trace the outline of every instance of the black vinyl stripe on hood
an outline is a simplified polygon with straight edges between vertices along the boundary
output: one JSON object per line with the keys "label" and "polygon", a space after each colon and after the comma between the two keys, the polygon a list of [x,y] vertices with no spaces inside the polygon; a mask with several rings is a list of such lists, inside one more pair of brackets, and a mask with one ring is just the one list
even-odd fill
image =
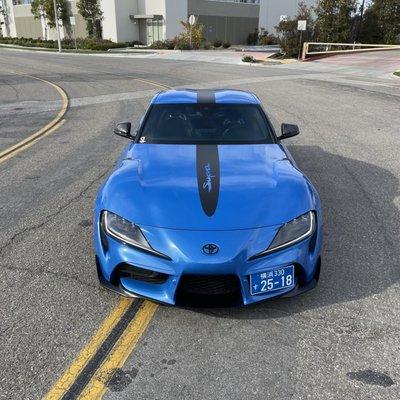
{"label": "black vinyl stripe on hood", "polygon": [[196,145],[196,155],[197,173],[198,189],[201,203],[203,210],[207,216],[211,217],[215,212],[218,202],[220,187],[220,168],[218,146],[216,145]]}
{"label": "black vinyl stripe on hood", "polygon": [[213,90],[205,89],[201,89],[197,90],[197,102],[200,103],[215,103],[215,93]]}

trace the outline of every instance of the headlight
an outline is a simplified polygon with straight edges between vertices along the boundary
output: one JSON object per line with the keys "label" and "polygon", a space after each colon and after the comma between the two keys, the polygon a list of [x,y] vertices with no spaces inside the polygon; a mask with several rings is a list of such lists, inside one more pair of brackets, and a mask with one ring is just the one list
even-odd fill
{"label": "headlight", "polygon": [[139,227],[133,223],[109,211],[103,211],[101,217],[101,228],[110,236],[125,244],[127,244],[138,249],[148,252],[161,257],[169,259],[169,257],[153,249],[148,242]]}
{"label": "headlight", "polygon": [[278,231],[275,237],[270,245],[268,249],[256,255],[251,257],[250,259],[254,259],[268,254],[272,252],[277,251],[295,244],[313,235],[315,231],[315,216],[314,212],[310,211],[289,222],[284,224]]}

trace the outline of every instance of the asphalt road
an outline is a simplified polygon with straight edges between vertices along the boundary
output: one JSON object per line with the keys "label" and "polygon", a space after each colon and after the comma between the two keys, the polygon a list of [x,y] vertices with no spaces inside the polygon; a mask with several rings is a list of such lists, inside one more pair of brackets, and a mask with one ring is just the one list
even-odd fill
{"label": "asphalt road", "polygon": [[0,118],[1,122],[0,135],[0,152],[13,145],[38,130],[56,115],[57,111],[60,107],[60,102],[58,94],[50,85],[27,76],[22,77],[14,73],[11,68],[6,71],[2,70],[0,78]]}
{"label": "asphalt road", "polygon": [[[189,309],[160,307],[127,362],[108,385],[107,399],[265,399],[398,399],[400,395],[400,271],[400,193],[399,189],[400,169],[400,81],[340,71],[326,63],[323,69],[309,65],[254,67],[183,61],[60,55],[0,50],[0,150],[38,128],[55,114],[58,98],[46,85],[9,72],[25,73],[56,83],[67,92],[70,102],[64,125],[26,150],[0,165],[0,399],[37,399],[44,395],[70,364],[117,302],[118,297],[98,287],[91,244],[91,219],[93,202],[98,187],[110,170],[125,142],[111,133],[114,123],[124,120],[137,121],[143,113],[150,97],[158,88],[138,79],[148,79],[174,87],[231,87],[255,91],[276,123],[287,122],[299,124],[302,134],[289,142],[291,153],[319,190],[324,205],[325,243],[320,283],[317,289],[297,298],[276,300],[245,308],[221,309]],[[14,111],[19,128],[12,129],[13,118],[2,112],[7,108]],[[36,107],[23,107],[27,101]]]}

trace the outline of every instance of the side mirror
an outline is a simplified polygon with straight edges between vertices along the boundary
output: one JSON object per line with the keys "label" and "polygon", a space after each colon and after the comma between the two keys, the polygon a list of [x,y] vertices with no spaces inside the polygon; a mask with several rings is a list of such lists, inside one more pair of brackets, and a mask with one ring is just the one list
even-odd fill
{"label": "side mirror", "polygon": [[283,123],[281,126],[281,136],[277,138],[279,139],[277,140],[283,140],[288,138],[293,137],[299,134],[300,133],[298,125],[290,124]]}
{"label": "side mirror", "polygon": [[131,123],[129,122],[125,122],[121,123],[118,123],[114,129],[114,133],[117,135],[130,139],[134,139],[136,135],[132,135],[131,132]]}

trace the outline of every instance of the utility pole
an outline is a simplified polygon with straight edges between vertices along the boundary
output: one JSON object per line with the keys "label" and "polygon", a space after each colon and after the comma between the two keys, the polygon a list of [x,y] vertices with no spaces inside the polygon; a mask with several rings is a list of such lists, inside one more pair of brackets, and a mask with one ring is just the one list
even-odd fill
{"label": "utility pole", "polygon": [[54,11],[56,28],[57,32],[58,50],[60,53],[62,50],[61,45],[60,28],[58,18],[58,13],[56,1],[57,0],[53,0],[54,6]]}

